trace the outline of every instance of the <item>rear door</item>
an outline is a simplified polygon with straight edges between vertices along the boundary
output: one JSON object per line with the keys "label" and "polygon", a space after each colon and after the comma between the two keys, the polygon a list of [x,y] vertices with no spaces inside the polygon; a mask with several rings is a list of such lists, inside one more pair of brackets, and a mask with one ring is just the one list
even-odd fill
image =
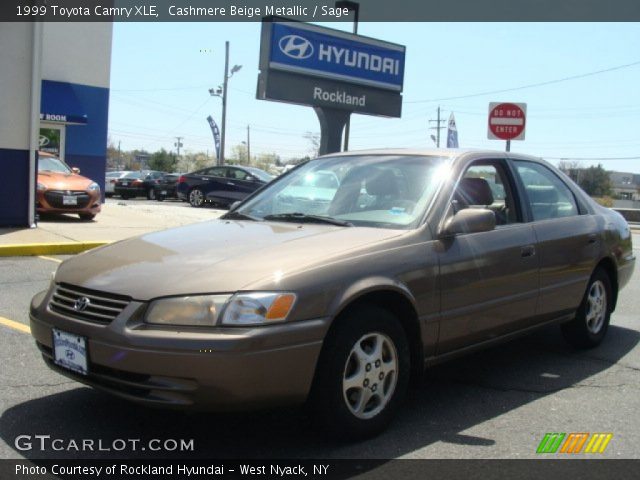
{"label": "rear door", "polygon": [[210,201],[217,202],[226,203],[229,192],[229,188],[227,176],[228,167],[213,167],[207,170],[207,174],[204,182],[200,187],[205,195],[206,199]]}
{"label": "rear door", "polygon": [[440,267],[441,317],[438,350],[440,354],[493,338],[527,326],[533,321],[539,288],[538,273],[539,267],[535,247],[535,237],[532,226],[525,222],[514,179],[505,159],[475,161],[467,167],[459,180],[443,222],[456,211],[465,208],[484,208],[492,210],[496,216],[496,228],[491,231],[458,235],[452,238],[440,240]]}
{"label": "rear door", "polygon": [[589,278],[595,265],[600,239],[596,217],[588,214],[586,208],[582,207],[572,191],[554,171],[541,163],[522,160],[512,160],[518,180],[521,184],[528,215],[537,238],[537,250],[541,268],[540,275],[541,284],[538,313],[544,317],[550,318],[575,311],[582,299]]}

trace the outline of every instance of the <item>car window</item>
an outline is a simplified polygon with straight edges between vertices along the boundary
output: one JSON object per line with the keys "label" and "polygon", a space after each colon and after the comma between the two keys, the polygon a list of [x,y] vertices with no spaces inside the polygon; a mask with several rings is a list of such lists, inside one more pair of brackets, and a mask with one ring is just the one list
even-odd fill
{"label": "car window", "polygon": [[453,197],[453,201],[455,212],[467,208],[485,208],[494,212],[496,219],[496,226],[511,224],[519,221],[518,211],[504,170],[498,162],[489,162],[483,161],[471,165],[465,172],[459,182]]}
{"label": "car window", "polygon": [[545,166],[534,162],[514,161],[518,174],[524,186],[534,221],[578,215],[578,208],[572,192],[558,176]]}
{"label": "car window", "polygon": [[125,179],[138,179],[142,178],[142,173],[140,172],[128,172],[127,174],[120,178]]}
{"label": "car window", "polygon": [[245,171],[240,169],[234,168],[229,168],[227,174],[228,178],[230,178],[238,180],[247,180],[247,177],[251,176]]}
{"label": "car window", "polygon": [[273,176],[264,171],[257,168],[247,167],[246,166],[247,171],[251,174],[256,177],[260,180],[267,183],[273,180]]}
{"label": "car window", "polygon": [[204,174],[207,175],[218,177],[226,177],[226,173],[228,169],[225,167],[213,167],[211,168],[206,170]]}

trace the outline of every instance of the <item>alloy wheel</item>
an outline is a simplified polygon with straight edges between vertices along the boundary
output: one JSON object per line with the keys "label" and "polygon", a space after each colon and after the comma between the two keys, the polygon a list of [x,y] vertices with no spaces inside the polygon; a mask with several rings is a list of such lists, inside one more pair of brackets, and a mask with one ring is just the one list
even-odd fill
{"label": "alloy wheel", "polygon": [[345,365],[342,384],[343,396],[349,411],[358,418],[366,419],[374,417],[384,409],[393,396],[396,387],[398,375],[398,355],[393,341],[386,335],[382,333],[368,333],[360,338],[353,346],[349,354]]}

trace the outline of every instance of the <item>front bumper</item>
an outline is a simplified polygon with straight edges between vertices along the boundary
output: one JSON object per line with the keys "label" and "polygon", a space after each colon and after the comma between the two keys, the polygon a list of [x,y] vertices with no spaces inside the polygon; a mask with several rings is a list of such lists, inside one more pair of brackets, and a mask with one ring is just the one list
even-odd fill
{"label": "front bumper", "polygon": [[[304,403],[310,389],[323,340],[329,325],[328,318],[253,328],[181,329],[177,327],[171,331],[148,326],[139,320],[146,304],[134,301],[110,324],[102,325],[68,317],[52,311],[48,306],[50,293],[34,297],[30,314],[31,331],[46,363],[60,373],[86,384],[130,400],[150,405],[224,411],[263,408],[278,405]],[[52,350],[52,327],[86,337],[89,362],[89,374],[85,376],[67,370],[54,364]]]}
{"label": "front bumper", "polygon": [[56,190],[47,190],[45,191],[38,191],[36,197],[36,209],[38,213],[50,213],[61,214],[70,213],[75,214],[79,213],[96,214],[101,211],[101,197],[99,192],[91,191],[82,192],[78,191],[73,192],[78,198],[78,205],[64,205],[62,200],[63,192]]}

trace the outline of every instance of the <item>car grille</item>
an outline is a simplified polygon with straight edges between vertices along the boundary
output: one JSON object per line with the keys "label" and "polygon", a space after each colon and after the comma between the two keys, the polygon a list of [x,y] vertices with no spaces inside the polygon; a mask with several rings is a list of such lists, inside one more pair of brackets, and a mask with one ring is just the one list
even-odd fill
{"label": "car grille", "polygon": [[[86,191],[73,191],[53,190],[45,191],[44,197],[51,207],[56,208],[74,209],[75,208],[79,209],[84,208],[90,203],[90,197]],[[63,196],[74,196],[77,200],[77,205],[64,205],[63,200]]]}
{"label": "car grille", "polygon": [[[55,288],[48,307],[53,311],[60,314],[85,321],[106,325],[116,318],[126,307],[130,301],[129,297],[113,295],[103,292],[97,292],[90,290],[64,284],[59,284]],[[76,307],[80,305],[86,306],[82,311]],[[84,298],[88,299],[88,302],[80,300]]]}

